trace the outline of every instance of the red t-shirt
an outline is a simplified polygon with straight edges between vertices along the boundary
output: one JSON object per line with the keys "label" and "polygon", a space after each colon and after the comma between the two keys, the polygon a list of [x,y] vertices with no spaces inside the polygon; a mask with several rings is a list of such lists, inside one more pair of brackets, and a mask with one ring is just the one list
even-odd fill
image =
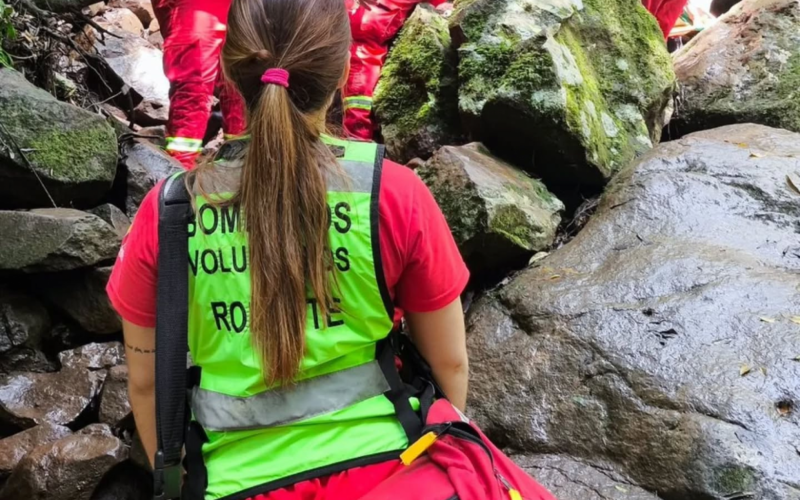
{"label": "red t-shirt", "polygon": [[[449,304],[461,294],[468,280],[469,273],[459,253],[443,215],[428,189],[412,170],[390,161],[384,161],[381,180],[379,204],[379,237],[383,268],[388,289],[398,309],[414,312],[428,312],[437,310]],[[157,259],[158,249],[158,203],[160,187],[158,184],[145,198],[123,243],[107,287],[107,292],[114,307],[125,320],[142,327],[155,327],[156,318]]]}

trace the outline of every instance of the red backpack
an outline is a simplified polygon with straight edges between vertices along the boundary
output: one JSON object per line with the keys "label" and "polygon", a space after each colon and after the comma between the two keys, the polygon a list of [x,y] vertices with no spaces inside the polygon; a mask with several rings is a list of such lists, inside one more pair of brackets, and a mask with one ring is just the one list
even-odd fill
{"label": "red backpack", "polygon": [[499,449],[490,442],[480,429],[445,399],[438,399],[428,410],[422,437],[400,457],[407,466],[359,500],[556,500],[547,490],[528,475]]}

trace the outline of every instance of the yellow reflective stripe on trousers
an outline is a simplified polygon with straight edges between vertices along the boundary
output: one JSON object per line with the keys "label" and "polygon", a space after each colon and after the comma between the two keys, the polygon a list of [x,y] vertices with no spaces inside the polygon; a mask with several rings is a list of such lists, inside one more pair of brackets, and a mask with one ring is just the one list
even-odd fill
{"label": "yellow reflective stripe on trousers", "polygon": [[357,109],[372,110],[372,105],[373,99],[368,96],[352,96],[344,99],[343,102],[344,109]]}
{"label": "yellow reflective stripe on trousers", "polygon": [[166,139],[166,151],[193,152],[198,152],[202,150],[202,140],[200,139],[177,137],[170,137]]}
{"label": "yellow reflective stripe on trousers", "polygon": [[194,387],[191,404],[194,417],[205,429],[213,431],[239,431],[257,429],[289,424],[346,408],[352,405],[383,394],[390,388],[376,360],[359,366],[298,382],[293,387],[270,390],[248,397],[238,397]]}

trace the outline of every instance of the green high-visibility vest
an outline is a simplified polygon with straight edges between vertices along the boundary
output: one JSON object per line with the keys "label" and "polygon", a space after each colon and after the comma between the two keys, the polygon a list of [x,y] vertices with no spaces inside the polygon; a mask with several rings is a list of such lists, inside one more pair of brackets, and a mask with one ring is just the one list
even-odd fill
{"label": "green high-visibility vest", "polygon": [[[393,403],[384,395],[390,387],[376,359],[376,343],[387,337],[393,327],[393,308],[383,280],[377,231],[380,164],[377,145],[323,138],[338,154],[345,176],[328,181],[328,204],[331,212],[330,241],[338,286],[334,292],[334,310],[324,318],[312,298],[308,300],[305,336],[307,347],[295,385],[286,389],[265,386],[261,362],[253,347],[250,330],[250,277],[246,234],[242,230],[242,214],[233,206],[217,208],[200,195],[197,199],[197,220],[190,228],[190,283],[189,346],[193,364],[200,367],[201,377],[191,397],[192,419],[201,425],[208,439],[201,449],[208,477],[205,499],[242,499],[293,482],[395,457],[408,446],[408,439],[395,414]],[[234,168],[231,161],[219,168]],[[231,193],[214,193],[225,198]]]}

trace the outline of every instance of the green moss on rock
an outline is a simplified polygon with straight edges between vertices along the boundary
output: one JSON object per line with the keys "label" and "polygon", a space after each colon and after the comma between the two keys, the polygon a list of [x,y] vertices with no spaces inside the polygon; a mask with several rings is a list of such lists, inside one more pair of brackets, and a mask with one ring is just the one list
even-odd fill
{"label": "green moss on rock", "polygon": [[108,144],[116,140],[115,132],[109,127],[76,127],[69,130],[54,129],[43,133],[32,138],[29,143],[32,150],[29,156],[39,169],[49,173],[54,178],[69,181],[84,179],[91,179],[98,174],[98,169],[92,160],[103,159],[107,162],[115,161],[116,157],[109,154]]}
{"label": "green moss on rock", "polygon": [[[0,122],[3,126],[0,137],[0,205],[14,208],[52,205],[47,192],[60,205],[89,207],[99,202],[110,188],[116,173],[117,145],[114,130],[101,116],[57,100],[48,93],[28,83],[20,73],[6,69],[0,69]],[[1,181],[5,178],[15,182]],[[47,190],[43,189],[40,180]]]}
{"label": "green moss on rock", "polygon": [[489,146],[555,183],[602,183],[616,171],[651,146],[660,136],[664,113],[674,89],[674,75],[661,33],[656,22],[637,0],[472,0],[458,3],[452,27],[461,39],[459,73],[460,78],[459,107],[472,134],[485,140]]}
{"label": "green moss on rock", "polygon": [[441,148],[417,173],[432,192],[446,218],[464,258],[470,263],[480,262],[481,267],[491,266],[500,267],[507,265],[509,261],[549,247],[553,242],[564,206],[540,181],[530,177],[509,164],[493,156],[479,142],[462,146]]}
{"label": "green moss on rock", "polygon": [[388,57],[375,93],[375,114],[381,124],[389,156],[396,160],[404,162],[416,157],[428,158],[440,145],[456,142],[460,134],[457,106],[457,88],[455,55],[446,20],[428,5],[419,6],[406,23]]}

